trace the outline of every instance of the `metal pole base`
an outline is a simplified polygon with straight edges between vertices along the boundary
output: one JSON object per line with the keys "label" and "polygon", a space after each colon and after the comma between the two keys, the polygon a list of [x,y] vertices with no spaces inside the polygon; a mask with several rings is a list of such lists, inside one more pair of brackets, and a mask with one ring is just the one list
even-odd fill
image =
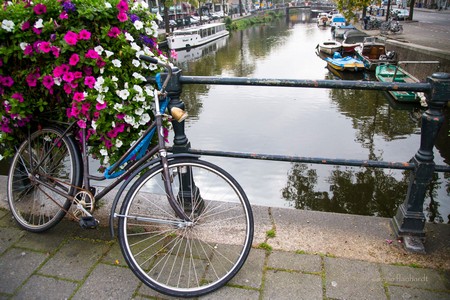
{"label": "metal pole base", "polygon": [[426,220],[422,212],[407,212],[407,211],[402,203],[397,211],[397,215],[393,218],[391,223],[392,227],[397,239],[402,239],[404,247],[408,252],[419,253],[425,254],[425,248],[424,243],[426,234],[424,229]]}

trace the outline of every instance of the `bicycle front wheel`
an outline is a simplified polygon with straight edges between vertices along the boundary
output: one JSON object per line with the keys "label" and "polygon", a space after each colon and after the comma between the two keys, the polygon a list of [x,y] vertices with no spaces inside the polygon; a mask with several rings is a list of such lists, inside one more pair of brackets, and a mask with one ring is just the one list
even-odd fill
{"label": "bicycle front wheel", "polygon": [[130,189],[126,196],[120,212],[118,234],[121,248],[126,261],[137,277],[147,285],[161,293],[177,297],[197,297],[216,290],[228,282],[240,270],[248,255],[253,241],[253,217],[249,201],[239,184],[227,173],[215,165],[195,159],[177,159],[169,162],[170,185],[178,203],[190,218],[188,222],[178,217],[170,206],[164,184],[162,165],[154,167],[136,181]]}
{"label": "bicycle front wheel", "polygon": [[56,191],[73,196],[76,189],[73,187],[81,185],[80,154],[73,139],[67,136],[63,136],[63,131],[58,128],[48,127],[37,131],[31,134],[30,138],[23,142],[18,149],[13,159],[10,167],[7,187],[8,201],[11,211],[15,219],[22,228],[32,232],[41,232],[49,229],[58,223],[64,216],[71,204],[70,200]]}

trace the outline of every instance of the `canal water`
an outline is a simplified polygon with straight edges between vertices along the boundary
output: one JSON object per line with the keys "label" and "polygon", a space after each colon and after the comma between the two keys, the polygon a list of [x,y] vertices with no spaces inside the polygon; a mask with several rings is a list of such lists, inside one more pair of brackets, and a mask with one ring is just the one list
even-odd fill
{"label": "canal water", "polygon": [[[184,85],[182,96],[190,116],[186,122],[186,133],[194,149],[214,150],[299,156],[404,162],[413,157],[419,147],[421,107],[395,103],[385,92],[352,90],[204,85]],[[406,196],[408,172],[395,170],[262,161],[228,158],[203,157],[216,163],[232,174],[242,185],[252,204],[309,210],[392,217]],[[327,69],[326,64],[316,53],[316,47],[319,42],[332,38],[329,28],[318,28],[310,12],[303,12],[268,25],[251,27],[245,30],[232,32],[230,36],[201,48],[178,52],[176,63],[183,71],[182,75],[298,79],[342,79]],[[428,191],[425,206],[427,221],[448,223],[450,211],[449,195],[450,191],[449,174],[439,173]],[[439,164],[450,163],[450,146],[448,115],[441,131],[435,151],[435,162]],[[375,80],[373,73],[352,74],[349,79]]]}

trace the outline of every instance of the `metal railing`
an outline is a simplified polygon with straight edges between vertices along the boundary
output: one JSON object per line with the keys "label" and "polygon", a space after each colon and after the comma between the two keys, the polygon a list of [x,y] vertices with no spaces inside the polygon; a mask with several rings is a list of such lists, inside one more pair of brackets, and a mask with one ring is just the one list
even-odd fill
{"label": "metal railing", "polygon": [[[406,198],[399,207],[396,215],[392,220],[393,228],[398,238],[403,238],[405,248],[414,252],[425,252],[424,244],[426,219],[423,211],[426,189],[432,178],[434,172],[450,172],[450,165],[435,165],[434,160],[433,149],[437,135],[444,120],[443,110],[450,100],[450,73],[433,73],[424,83],[397,83],[370,81],[303,80],[287,79],[267,79],[228,77],[196,76],[182,76],[181,70],[175,68],[167,89],[169,95],[171,99],[169,106],[184,109],[184,104],[180,99],[182,85],[187,84],[258,86],[310,88],[375,90],[384,91],[402,91],[423,92],[426,96],[428,107],[422,116],[421,135],[421,140],[419,148],[415,155],[407,162],[388,162],[369,160],[359,160],[313,157],[287,156],[267,154],[215,151],[192,149],[184,131],[184,122],[173,122],[175,136],[172,152],[186,152],[203,155],[292,162],[351,166],[411,170]],[[166,74],[162,74],[162,79],[166,78]],[[147,79],[154,82],[153,78]]]}

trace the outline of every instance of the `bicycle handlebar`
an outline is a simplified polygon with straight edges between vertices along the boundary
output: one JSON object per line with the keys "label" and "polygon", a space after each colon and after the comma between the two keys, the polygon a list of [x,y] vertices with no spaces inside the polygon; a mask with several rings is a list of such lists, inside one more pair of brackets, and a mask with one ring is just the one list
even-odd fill
{"label": "bicycle handlebar", "polygon": [[163,62],[156,58],[144,55],[140,55],[139,57],[140,59],[151,63],[156,64],[166,69],[168,73],[168,74],[163,83],[160,90],[161,93],[164,93],[170,79],[172,75],[172,67],[167,63]]}

